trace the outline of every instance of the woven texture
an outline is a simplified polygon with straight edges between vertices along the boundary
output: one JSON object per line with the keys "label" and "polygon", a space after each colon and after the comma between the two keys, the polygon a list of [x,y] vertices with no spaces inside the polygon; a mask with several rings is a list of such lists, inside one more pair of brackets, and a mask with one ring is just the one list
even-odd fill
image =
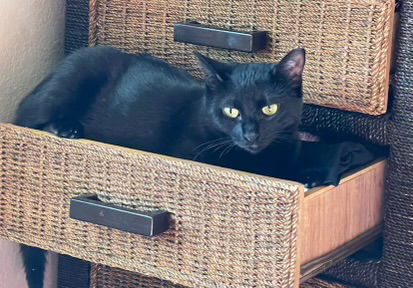
{"label": "woven texture", "polygon": [[353,139],[365,141],[376,144],[383,145],[390,145],[389,135],[390,113],[382,116],[374,116],[358,113],[345,111],[329,108],[312,105],[304,105],[302,117],[302,129],[312,132],[325,134],[328,137],[336,135],[343,139]]}
{"label": "woven texture", "polygon": [[91,279],[90,276],[91,271],[89,262],[85,261],[66,255],[58,255],[58,279],[57,288],[90,288],[91,283],[89,283]]}
{"label": "woven texture", "polygon": [[326,271],[325,270],[325,274],[336,279],[338,279],[347,283],[351,283],[357,287],[383,287],[379,285],[379,273],[381,261],[374,259],[366,259],[362,260],[349,257],[339,264],[334,266]]}
{"label": "woven texture", "polygon": [[[192,287],[292,287],[295,280],[298,201],[303,185],[200,164],[88,141],[62,139],[38,131],[2,124],[0,128],[0,189],[0,236],[18,242],[66,254],[93,262],[126,269]],[[70,219],[68,215],[70,198],[87,193],[96,193],[103,201],[132,208],[147,209],[159,208],[173,213],[173,229],[159,237],[148,238]]]}
{"label": "woven texture", "polygon": [[318,278],[313,278],[300,285],[300,288],[350,288],[351,286],[344,285],[336,282]]}
{"label": "woven texture", "polygon": [[[193,53],[194,49],[217,59],[241,62],[278,62],[285,53],[296,47],[306,48],[308,53],[305,74],[305,101],[309,103],[377,115],[385,113],[386,109],[391,41],[391,22],[394,12],[394,0],[371,0],[367,1],[345,0],[310,1],[302,0],[283,1],[273,0],[233,0],[229,1],[215,0],[198,0],[194,1],[178,0],[156,0],[152,1],[136,0],[90,0],[90,28],[89,33],[90,45],[109,45],[131,52],[146,52],[165,59],[194,73],[200,75]],[[254,54],[197,47],[189,44],[177,43],[173,41],[173,28],[176,23],[191,20],[205,24],[237,31],[268,31],[270,38],[269,48],[264,51]]]}
{"label": "woven texture", "polygon": [[149,277],[136,273],[120,269],[109,267],[104,265],[100,265],[92,264],[91,283],[91,288],[113,288],[117,287],[128,288],[187,288],[187,287],[175,284],[174,283],[156,278]]}
{"label": "woven texture", "polygon": [[413,188],[413,77],[413,0],[402,1],[401,9],[400,30],[398,47],[397,68],[395,78],[396,93],[393,105],[392,121],[389,136],[391,140],[391,150],[386,194],[384,244],[384,253],[382,269],[379,274],[381,282],[379,287],[413,287]]}
{"label": "woven texture", "polygon": [[89,23],[89,4],[87,0],[66,0],[65,29],[65,54],[69,54],[79,48],[84,47],[88,45],[88,37],[89,33],[88,29]]}
{"label": "woven texture", "polygon": [[[396,71],[395,78],[395,93],[393,101],[391,118],[388,124],[387,138],[390,145],[390,156],[387,180],[385,208],[384,250],[381,261],[368,261],[363,263],[348,259],[341,265],[336,267],[330,272],[336,276],[359,284],[363,283],[367,287],[413,287],[413,268],[412,264],[413,254],[413,187],[413,96],[413,53],[413,1],[409,0],[401,0],[399,35],[398,39]],[[377,282],[377,286],[369,286]]]}
{"label": "woven texture", "polygon": [[[187,287],[175,284],[171,282],[145,276],[125,270],[113,268],[104,265],[100,265],[92,264],[91,283],[91,288],[115,288],[119,287],[126,288],[187,288]],[[313,278],[300,285],[300,288],[349,288],[349,286],[345,286],[340,284],[325,280]]]}

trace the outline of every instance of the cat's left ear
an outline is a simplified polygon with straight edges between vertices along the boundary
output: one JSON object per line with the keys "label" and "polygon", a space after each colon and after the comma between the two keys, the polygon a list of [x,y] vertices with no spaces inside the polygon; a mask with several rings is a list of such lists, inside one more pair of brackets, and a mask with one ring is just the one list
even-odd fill
{"label": "cat's left ear", "polygon": [[203,55],[195,51],[195,54],[205,75],[205,80],[208,86],[212,87],[210,88],[216,87],[221,83],[228,79],[233,67],[232,63],[225,63],[214,60]]}
{"label": "cat's left ear", "polygon": [[306,56],[305,50],[301,48],[298,48],[291,51],[280,61],[278,65],[276,65],[273,72],[276,77],[285,77],[293,82],[297,84],[301,84],[302,80],[302,76],[305,64],[305,60]]}

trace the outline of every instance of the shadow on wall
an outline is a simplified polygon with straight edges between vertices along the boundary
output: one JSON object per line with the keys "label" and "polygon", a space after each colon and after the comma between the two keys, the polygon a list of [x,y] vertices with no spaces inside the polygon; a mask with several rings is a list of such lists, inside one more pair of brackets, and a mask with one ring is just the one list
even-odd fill
{"label": "shadow on wall", "polygon": [[[58,62],[63,56],[65,0],[14,0],[12,1],[0,1],[0,102],[0,121],[9,122],[13,120],[15,109],[21,98],[27,94]],[[18,249],[18,245],[4,240],[0,240],[0,279],[1,287],[26,288],[22,264]],[[55,255],[49,259],[49,264],[46,270],[46,278],[45,288],[56,288],[56,270],[57,259]]]}
{"label": "shadow on wall", "polygon": [[[0,280],[1,284],[0,287],[21,288],[26,288],[27,286],[23,269],[22,262],[20,255],[19,248],[18,244],[8,241],[4,240],[0,240],[0,264],[2,268],[0,270]],[[58,259],[56,254],[49,253],[47,260],[47,265],[45,273],[45,284],[44,288],[57,288],[57,269]]]}

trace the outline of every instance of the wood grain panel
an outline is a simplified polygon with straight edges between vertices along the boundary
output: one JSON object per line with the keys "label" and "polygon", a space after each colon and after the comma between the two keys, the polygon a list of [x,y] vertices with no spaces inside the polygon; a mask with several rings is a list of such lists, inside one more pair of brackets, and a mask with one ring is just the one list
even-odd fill
{"label": "wood grain panel", "polygon": [[300,225],[301,235],[300,248],[300,261],[302,265],[310,261],[323,256],[336,249],[365,232],[380,224],[383,219],[383,204],[384,178],[386,161],[380,161],[347,177],[343,178],[339,186],[336,187],[332,186],[313,189],[307,192],[304,198],[302,209],[302,215]]}

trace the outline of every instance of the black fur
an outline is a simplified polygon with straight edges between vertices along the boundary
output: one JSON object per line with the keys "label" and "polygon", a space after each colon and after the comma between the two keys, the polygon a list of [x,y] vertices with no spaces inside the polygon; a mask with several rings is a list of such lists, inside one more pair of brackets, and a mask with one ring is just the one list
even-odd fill
{"label": "black fur", "polygon": [[[186,72],[148,55],[130,55],[108,47],[82,49],[70,56],[31,93],[20,104],[15,123],[22,126],[48,131],[62,137],[73,138],[84,138],[173,156],[271,176],[290,178],[299,146],[297,131],[301,116],[302,102],[302,75],[305,59],[304,49],[294,49],[278,64],[254,64],[222,63],[198,54],[199,62],[205,73],[205,81],[198,81]],[[262,107],[278,103],[278,111],[273,117],[262,114]],[[222,113],[225,106],[239,110],[239,117],[232,119]],[[22,248],[23,256],[27,255],[26,248]],[[39,287],[31,283],[30,288]],[[28,275],[28,280],[35,279]]]}

